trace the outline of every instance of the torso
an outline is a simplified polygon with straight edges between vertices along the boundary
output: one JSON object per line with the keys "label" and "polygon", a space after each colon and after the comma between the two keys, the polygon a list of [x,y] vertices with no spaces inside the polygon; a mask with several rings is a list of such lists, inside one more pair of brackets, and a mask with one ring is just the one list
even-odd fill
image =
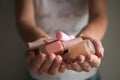
{"label": "torso", "polygon": [[[47,33],[53,37],[54,37],[56,32],[58,31],[62,31],[68,34],[72,34],[75,35],[86,25],[88,20],[87,5],[87,0],[35,0],[35,10],[36,14],[35,12],[36,21],[37,25],[41,28]],[[63,73],[58,73],[57,75],[53,76],[48,75],[44,76],[40,76],[36,73],[31,73],[31,75],[39,80],[75,80],[73,79],[80,80],[84,80],[94,75],[96,71],[96,69],[93,69],[92,71],[88,73],[84,72],[76,72],[69,70],[67,70]]]}
{"label": "torso", "polygon": [[36,0],[35,6],[36,16],[36,21],[38,25],[39,26],[49,34],[53,35],[54,34],[58,31],[62,31],[67,33],[69,34],[73,34],[77,33],[81,29],[83,23],[87,22],[87,18],[82,24],[81,23],[80,23],[78,27],[78,21],[79,23],[83,16],[86,16],[86,12],[87,4],[86,0]]}

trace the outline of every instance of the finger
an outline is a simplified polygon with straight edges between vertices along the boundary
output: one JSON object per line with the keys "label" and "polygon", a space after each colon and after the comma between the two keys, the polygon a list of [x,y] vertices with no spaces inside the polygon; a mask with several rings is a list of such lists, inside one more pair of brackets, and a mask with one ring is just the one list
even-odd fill
{"label": "finger", "polygon": [[52,68],[50,68],[48,73],[52,75],[54,75],[58,73],[59,71],[60,66],[62,62],[62,57],[59,55],[57,55],[51,67]]}
{"label": "finger", "polygon": [[103,57],[104,49],[100,41],[97,40],[93,40],[93,44],[95,45],[96,53],[96,55],[100,58],[102,58]]}
{"label": "finger", "polygon": [[66,68],[69,70],[72,70],[72,66],[70,62],[69,64],[66,64]]}
{"label": "finger", "polygon": [[26,51],[26,53],[25,54],[28,65],[32,64],[32,62],[35,58],[35,53],[32,51]]}
{"label": "finger", "polygon": [[47,73],[53,62],[56,56],[54,55],[56,54],[50,53],[48,54],[47,55],[46,60],[44,62],[41,66],[38,71],[38,74],[43,75]]}
{"label": "finger", "polygon": [[85,58],[85,56],[81,55],[79,56],[77,57],[79,58],[75,58],[77,59],[70,61],[72,60],[67,60],[66,63],[66,68],[69,70],[73,69],[72,68],[72,64],[70,63],[74,63],[76,60],[79,64],[80,63],[84,62]]}
{"label": "finger", "polygon": [[85,60],[85,56],[81,55],[79,55],[76,59],[72,60],[74,59],[68,59],[64,61],[68,64],[70,64],[76,62],[76,61],[81,63]]}
{"label": "finger", "polygon": [[34,72],[37,72],[38,70],[45,60],[46,59],[46,55],[42,53],[38,55],[37,55],[35,60],[33,62],[31,66],[31,70]]}
{"label": "finger", "polygon": [[82,37],[83,39],[87,39],[91,40],[95,47],[96,53],[95,54],[100,58],[102,58],[103,57],[104,49],[101,42],[100,41],[89,37],[83,36]]}
{"label": "finger", "polygon": [[81,67],[82,67],[83,71],[90,72],[90,71],[92,68],[90,64],[86,61],[82,62],[84,63],[80,63]]}
{"label": "finger", "polygon": [[93,67],[99,68],[97,67],[99,67],[101,63],[101,59],[99,58],[95,55],[90,55],[89,57],[90,59],[89,64]]}
{"label": "finger", "polygon": [[83,63],[85,59],[85,56],[81,55],[79,55],[76,61],[80,63]]}
{"label": "finger", "polygon": [[59,67],[59,72],[62,73],[65,71],[66,66],[64,62],[62,62],[60,68]]}
{"label": "finger", "polygon": [[70,65],[72,65],[72,69],[75,71],[80,72],[82,71],[82,67],[78,64],[80,63],[75,62]]}

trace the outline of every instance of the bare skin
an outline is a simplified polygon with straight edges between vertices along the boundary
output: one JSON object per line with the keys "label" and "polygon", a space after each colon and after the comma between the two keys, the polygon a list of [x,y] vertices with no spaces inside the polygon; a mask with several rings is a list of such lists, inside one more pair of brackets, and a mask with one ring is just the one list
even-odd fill
{"label": "bare skin", "polygon": [[[76,63],[73,63],[69,64],[67,68],[71,69],[78,72],[85,71],[89,71],[94,67],[99,67],[101,62],[101,59],[103,56],[104,49],[102,45],[101,46],[101,41],[105,33],[107,25],[107,21],[106,4],[106,0],[88,0],[89,4],[89,14],[90,16],[88,25],[79,33],[78,33],[77,37],[81,37],[81,36],[85,39],[89,39],[94,43],[96,50],[96,54],[94,55],[88,55],[87,57],[80,55],[79,57],[79,61],[76,61]],[[17,29],[21,37],[25,43],[32,41],[34,41],[38,39],[43,38],[51,39],[51,38],[45,31],[40,28],[38,28],[35,22],[34,4],[33,3],[34,0],[15,0],[16,16]],[[54,55],[54,53],[52,53],[40,54],[36,56],[34,53],[36,53],[35,51],[31,51],[33,52],[29,52],[28,51],[29,55],[27,55],[27,60],[31,70],[35,72],[37,72],[41,75],[45,74],[49,74],[54,75],[58,73],[59,72],[64,72],[65,68],[66,68],[64,64],[62,63],[63,61],[61,56]],[[33,53],[33,54],[29,54],[32,53]],[[60,64],[55,64],[58,63]],[[48,65],[50,66],[45,66]]]}

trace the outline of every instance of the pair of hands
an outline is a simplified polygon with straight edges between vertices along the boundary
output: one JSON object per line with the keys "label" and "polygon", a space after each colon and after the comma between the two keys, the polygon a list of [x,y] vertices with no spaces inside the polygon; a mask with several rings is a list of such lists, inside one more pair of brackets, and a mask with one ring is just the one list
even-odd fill
{"label": "pair of hands", "polygon": [[[68,63],[64,62],[64,61],[61,55],[56,55],[53,53],[47,53],[41,54],[38,50],[28,51],[26,53],[27,62],[29,67],[32,72],[36,72],[40,75],[51,74],[49,75],[54,75],[58,73],[58,72],[62,73],[64,72],[66,68],[70,70],[73,70],[79,72],[84,71],[89,72],[92,68],[96,67],[94,68],[98,68],[99,67],[101,62],[101,57],[102,59],[104,50],[102,45],[100,41],[87,37],[82,36],[83,39],[90,39],[93,43],[95,47],[96,51],[96,53],[95,54],[91,54],[86,56],[80,55],[76,60],[76,61]],[[68,37],[70,40],[70,37],[68,35],[60,33],[57,34],[61,36],[56,37],[58,38],[57,39],[64,41],[68,40]],[[64,35],[67,37],[62,36]]]}

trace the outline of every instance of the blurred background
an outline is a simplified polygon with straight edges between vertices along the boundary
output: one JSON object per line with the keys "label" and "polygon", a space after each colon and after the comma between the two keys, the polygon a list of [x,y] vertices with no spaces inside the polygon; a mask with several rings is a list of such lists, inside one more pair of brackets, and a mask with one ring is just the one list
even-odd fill
{"label": "blurred background", "polygon": [[[25,49],[23,44],[20,38],[19,37],[15,27],[15,23],[14,8],[14,1],[12,0],[0,0],[0,80],[25,80],[26,74],[26,68],[24,54],[24,49]],[[100,72],[102,76],[103,80],[120,80],[120,60],[120,40],[120,8],[120,0],[107,0],[108,6],[107,4],[108,9],[108,13],[109,21],[108,28],[105,36],[103,40],[103,44],[105,49],[105,56],[102,61],[102,64],[100,68]]]}

